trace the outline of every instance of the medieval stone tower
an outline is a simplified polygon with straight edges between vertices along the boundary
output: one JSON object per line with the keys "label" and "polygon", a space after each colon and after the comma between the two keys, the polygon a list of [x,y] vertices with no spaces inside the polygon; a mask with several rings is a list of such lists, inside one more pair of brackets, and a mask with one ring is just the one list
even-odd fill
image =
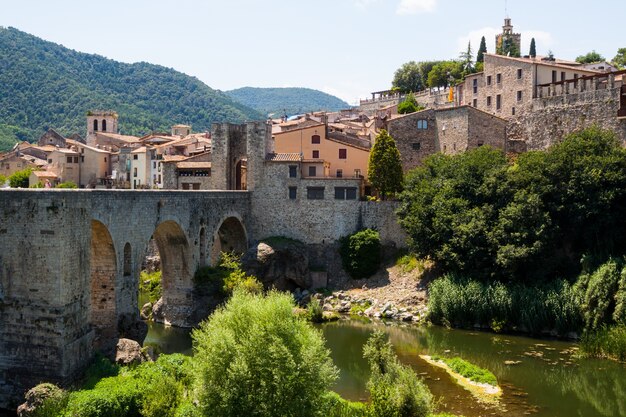
{"label": "medieval stone tower", "polygon": [[521,46],[521,34],[517,33],[513,33],[513,27],[511,23],[511,18],[506,17],[504,21],[503,32],[500,34],[496,35],[496,53],[501,55],[520,56]]}
{"label": "medieval stone tower", "polygon": [[87,137],[99,132],[110,133],[118,133],[118,114],[113,111],[89,111],[87,114]]}

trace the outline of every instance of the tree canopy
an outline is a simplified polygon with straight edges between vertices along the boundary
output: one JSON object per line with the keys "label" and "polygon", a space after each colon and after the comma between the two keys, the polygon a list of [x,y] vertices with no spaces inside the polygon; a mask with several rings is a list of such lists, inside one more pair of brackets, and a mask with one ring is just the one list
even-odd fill
{"label": "tree canopy", "polygon": [[557,275],[563,277],[577,274],[583,253],[602,259],[611,255],[620,256],[626,253],[626,220],[621,213],[626,209],[626,152],[619,144],[613,133],[593,128],[569,136],[561,143],[544,152],[530,152],[520,155],[515,162],[508,163],[501,152],[483,147],[456,156],[434,155],[426,159],[423,166],[415,169],[409,174],[401,197],[400,222],[410,237],[411,246],[418,256],[431,258],[447,271],[479,276],[518,280]]}
{"label": "tree canopy", "polygon": [[612,63],[618,67],[622,69],[626,68],[626,48],[619,48],[615,57],[613,58]]}
{"label": "tree canopy", "polygon": [[406,114],[413,113],[420,110],[424,109],[424,107],[420,106],[417,102],[413,94],[414,93],[408,93],[404,100],[398,104],[398,114]]}
{"label": "tree canopy", "polygon": [[484,55],[487,51],[486,41],[484,36],[482,36],[479,48],[477,53],[476,62],[479,63],[483,63],[484,61]]}
{"label": "tree canopy", "polygon": [[463,79],[464,74],[462,62],[451,60],[449,61],[442,61],[433,66],[431,71],[428,74],[428,86],[432,88],[443,87],[448,87]]}
{"label": "tree canopy", "polygon": [[404,64],[396,70],[392,83],[392,87],[397,89],[401,92],[405,93],[422,91],[425,87],[425,86],[420,65],[414,61],[411,61]]}
{"label": "tree canopy", "polygon": [[605,58],[600,54],[594,50],[584,55],[579,56],[576,58],[576,62],[582,63],[584,64],[589,63],[593,63],[605,61]]}
{"label": "tree canopy", "polygon": [[390,194],[396,193],[402,191],[403,174],[400,154],[393,139],[384,128],[378,135],[374,145],[370,153],[368,164],[368,179],[372,185],[376,188],[384,200]]}

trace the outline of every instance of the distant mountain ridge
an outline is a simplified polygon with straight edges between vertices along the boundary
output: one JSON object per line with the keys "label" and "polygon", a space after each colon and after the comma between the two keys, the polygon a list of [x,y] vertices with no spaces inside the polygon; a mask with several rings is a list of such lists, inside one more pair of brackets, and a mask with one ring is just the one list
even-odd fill
{"label": "distant mountain ridge", "polygon": [[306,88],[266,88],[245,87],[225,92],[229,96],[243,104],[256,110],[267,116],[273,112],[276,117],[281,116],[286,112],[288,116],[309,112],[322,110],[329,111],[335,111],[350,108],[350,105],[344,101],[334,96],[317,90]]}
{"label": "distant mountain ridge", "polygon": [[141,135],[155,131],[169,131],[172,125],[178,123],[191,124],[194,131],[206,131],[215,122],[239,122],[264,119],[266,116],[234,100],[227,95],[211,88],[196,78],[168,68],[143,62],[131,64],[122,63],[96,55],[78,52],[15,29],[0,27],[0,151],[13,145],[16,140],[36,140],[49,126],[65,136],[73,133],[86,134],[85,113],[93,109],[112,109],[118,112],[120,129],[123,134]]}

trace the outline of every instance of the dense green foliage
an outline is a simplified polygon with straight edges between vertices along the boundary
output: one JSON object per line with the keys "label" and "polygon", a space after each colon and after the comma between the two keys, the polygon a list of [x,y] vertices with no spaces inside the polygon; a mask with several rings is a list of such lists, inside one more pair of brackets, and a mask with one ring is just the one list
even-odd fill
{"label": "dense green foliage", "polygon": [[524,331],[537,334],[543,331],[557,330],[561,334],[581,329],[583,321],[580,306],[579,294],[574,287],[566,281],[553,281],[545,284],[529,286],[521,284],[506,284],[499,282],[486,283],[481,281],[447,275],[431,283],[429,289],[429,317],[433,322],[450,326],[469,328],[475,325],[488,326],[494,331],[511,330]]}
{"label": "dense green foliage", "polygon": [[494,386],[498,385],[497,379],[494,374],[488,370],[479,367],[458,357],[448,358],[437,356],[433,356],[432,359],[436,361],[440,361],[446,364],[454,372],[474,382],[488,384]]}
{"label": "dense green foliage", "polygon": [[69,395],[66,391],[51,383],[42,383],[29,390],[26,396],[26,400],[34,409],[32,412],[28,413],[28,417],[53,417],[61,415],[67,406]]}
{"label": "dense green foliage", "polygon": [[364,348],[364,356],[368,361],[371,373],[367,386],[370,393],[369,416],[374,417],[426,417],[432,410],[432,395],[427,387],[411,368],[400,364],[393,350],[384,333],[377,331],[370,338]]}
{"label": "dense green foliage", "polygon": [[263,416],[315,416],[320,412],[318,406],[337,374],[320,333],[304,320],[296,317],[292,312],[295,306],[291,295],[271,292],[264,296],[252,294],[236,289],[229,301],[217,311],[193,333],[195,356],[195,370],[198,383],[197,395],[204,415],[225,417],[250,415]]}
{"label": "dense green foliage", "polygon": [[289,116],[315,111],[336,111],[350,108],[350,105],[344,101],[336,97],[318,90],[306,88],[263,88],[245,87],[224,92],[233,99],[242,104],[254,109],[264,115],[274,114],[273,118],[282,116],[286,113]]}
{"label": "dense green foliage", "polygon": [[368,165],[368,180],[384,199],[389,195],[397,193],[402,190],[403,180],[403,175],[401,159],[399,151],[396,146],[395,140],[383,128],[377,136],[369,156]]}
{"label": "dense green foliage", "polygon": [[427,85],[431,88],[446,87],[451,86],[462,80],[465,74],[463,64],[462,62],[454,60],[447,61],[443,61],[435,65],[428,74],[427,81]]}
{"label": "dense green foliage", "polygon": [[407,114],[416,112],[419,108],[414,96],[412,93],[408,93],[404,100],[398,104],[397,110],[399,114]]}
{"label": "dense green foliage", "polygon": [[329,391],[325,395],[321,404],[322,408],[322,415],[325,417],[368,417],[366,404],[361,402],[354,402],[345,400],[335,392]]}
{"label": "dense green foliage", "polygon": [[236,287],[240,287],[250,292],[256,293],[260,293],[263,289],[262,285],[255,277],[247,275],[241,268],[241,255],[229,252],[222,252],[217,267],[202,267],[197,270],[194,276],[194,281],[204,288],[216,293],[219,292],[226,296],[230,295]]}
{"label": "dense green foliage", "polygon": [[515,57],[520,57],[520,51],[518,47],[515,43],[513,37],[509,36],[503,36],[501,41],[496,46],[496,54],[501,55]]}
{"label": "dense green foliage", "polygon": [[340,241],[340,253],[344,268],[350,276],[356,279],[367,278],[374,274],[380,266],[381,258],[381,247],[380,236],[377,231],[370,229],[364,229],[353,234],[342,238]]}
{"label": "dense green foliage", "polygon": [[15,172],[8,177],[10,188],[29,188],[29,178],[32,171],[31,167],[23,170]]}
{"label": "dense green foliage", "polygon": [[148,294],[149,302],[153,304],[157,302],[161,298],[162,288],[161,281],[162,283],[162,271],[146,272],[148,271],[141,271],[139,281],[139,290],[143,293]]}
{"label": "dense green foliage", "polygon": [[600,54],[594,50],[584,55],[578,56],[575,61],[584,64],[589,63],[593,63],[605,61],[605,58]]}
{"label": "dense green foliage", "polygon": [[54,188],[71,189],[76,189],[78,188],[77,184],[71,181],[68,181],[60,183]]}
{"label": "dense green foliage", "polygon": [[392,87],[402,93],[417,92],[425,89],[425,82],[427,75],[422,72],[421,63],[416,63],[415,61],[411,61],[404,64],[396,70],[392,83]]}
{"label": "dense green foliage", "polygon": [[529,56],[532,58],[535,58],[537,54],[536,51],[536,45],[535,38],[532,38],[531,40],[529,52]]}
{"label": "dense green foliage", "polygon": [[626,253],[626,219],[622,214],[626,208],[626,153],[612,133],[593,128],[566,137],[564,141],[544,152],[530,152],[520,155],[515,162],[508,162],[501,152],[483,147],[456,156],[434,155],[426,159],[423,165],[409,173],[401,199],[400,222],[409,235],[411,248],[419,258],[431,258],[445,271],[480,278],[495,278],[512,281],[521,281],[576,277],[580,272],[580,260],[584,254],[589,254],[600,263],[612,255],[619,256]]}
{"label": "dense green foliage", "polygon": [[97,109],[114,109],[120,114],[119,124],[122,133],[140,135],[154,131],[168,131],[174,123],[190,123],[196,131],[209,130],[212,122],[240,122],[253,119],[263,119],[263,115],[234,101],[226,95],[210,88],[198,79],[164,67],[145,63],[125,64],[96,55],[80,53],[40,39],[13,28],[0,28],[0,79],[0,151],[7,148],[16,140],[35,140],[50,126],[65,136],[76,132],[84,135],[86,111]]}
{"label": "dense green foliage", "polygon": [[479,48],[477,53],[476,62],[479,63],[483,63],[484,61],[484,54],[487,53],[486,41],[484,36],[482,36]]}
{"label": "dense green foliage", "polygon": [[619,48],[615,57],[613,58],[612,63],[614,65],[621,69],[622,69],[626,68],[626,48]]}
{"label": "dense green foliage", "polygon": [[580,345],[580,349],[583,356],[587,357],[608,358],[620,361],[626,361],[626,326],[621,325],[619,326],[604,326],[597,330],[585,333],[581,339]]}

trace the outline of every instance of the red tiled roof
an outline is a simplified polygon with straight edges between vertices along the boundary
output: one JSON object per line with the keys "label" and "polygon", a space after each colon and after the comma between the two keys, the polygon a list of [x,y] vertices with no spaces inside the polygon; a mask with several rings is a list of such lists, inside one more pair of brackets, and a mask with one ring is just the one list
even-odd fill
{"label": "red tiled roof", "polygon": [[297,153],[270,153],[272,154],[267,154],[266,159],[267,161],[276,162],[300,162],[302,158],[301,154]]}

